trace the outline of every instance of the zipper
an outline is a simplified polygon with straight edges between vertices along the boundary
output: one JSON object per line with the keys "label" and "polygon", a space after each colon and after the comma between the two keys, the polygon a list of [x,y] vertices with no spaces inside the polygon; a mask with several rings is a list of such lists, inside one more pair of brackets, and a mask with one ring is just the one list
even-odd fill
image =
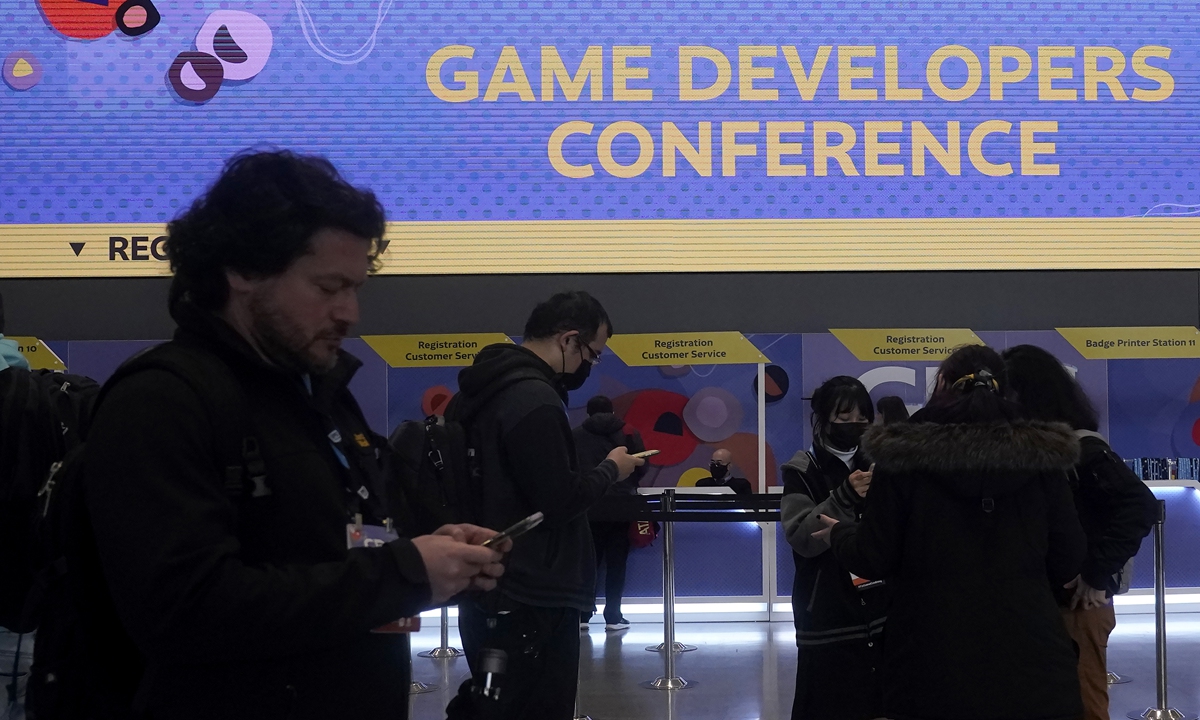
{"label": "zipper", "polygon": [[56,483],[55,476],[57,472],[62,466],[62,462],[59,461],[52,464],[50,468],[48,477],[45,483],[37,494],[37,498],[44,498],[42,510],[42,519],[46,518],[48,514],[52,493]]}

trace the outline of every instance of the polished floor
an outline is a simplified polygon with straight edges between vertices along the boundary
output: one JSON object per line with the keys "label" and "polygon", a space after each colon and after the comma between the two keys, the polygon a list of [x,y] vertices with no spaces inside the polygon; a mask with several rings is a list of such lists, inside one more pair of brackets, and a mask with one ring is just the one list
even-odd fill
{"label": "polished floor", "polygon": [[[644,649],[663,641],[661,624],[640,623],[627,630],[611,634],[596,624],[584,635],[580,711],[595,720],[653,719],[716,720],[770,720],[789,717],[796,660],[793,630],[789,623],[740,623],[683,623],[678,626],[678,640],[699,648],[678,656],[678,674],[694,685],[681,691],[664,692],[643,688],[638,684],[663,675],[663,656]],[[1154,624],[1150,615],[1121,615],[1110,645],[1109,668],[1134,680],[1112,688],[1112,719],[1124,718],[1130,710],[1140,711],[1154,704]],[[1192,713],[1200,711],[1200,614],[1174,613],[1169,617],[1170,705]],[[431,692],[412,696],[413,720],[441,720],[447,701],[468,672],[464,660],[439,661],[414,658],[414,679],[436,686]],[[438,645],[438,627],[432,622],[414,638],[414,653]],[[0,665],[4,671],[11,669],[14,636],[0,633]],[[0,720],[23,720],[19,705],[0,712]]]}

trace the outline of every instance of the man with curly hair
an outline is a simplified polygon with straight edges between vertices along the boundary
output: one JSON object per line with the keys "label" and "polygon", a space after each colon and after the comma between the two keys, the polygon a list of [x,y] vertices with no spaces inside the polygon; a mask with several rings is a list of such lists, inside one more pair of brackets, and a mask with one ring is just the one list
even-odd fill
{"label": "man with curly hair", "polygon": [[445,526],[433,535],[409,539],[392,532],[397,502],[386,499],[388,447],[368,426],[347,385],[361,363],[340,348],[358,317],[358,292],[373,270],[385,227],[382,207],[371,192],[352,187],[327,160],[280,151],[241,154],[231,160],[213,186],[168,227],[167,251],[174,276],[168,304],[178,327],[174,340],[129,361],[105,389],[84,456],[84,492],[104,578],[116,615],[147,666],[137,689],[137,710],[155,718],[406,718],[409,671],[408,642],[395,623],[471,588],[491,589],[502,570],[499,551],[478,546],[494,532],[470,525]]}

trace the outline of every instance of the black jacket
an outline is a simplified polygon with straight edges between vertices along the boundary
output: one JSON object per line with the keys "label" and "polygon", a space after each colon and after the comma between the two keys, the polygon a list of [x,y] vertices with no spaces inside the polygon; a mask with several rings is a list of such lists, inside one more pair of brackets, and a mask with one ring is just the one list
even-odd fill
{"label": "black jacket", "polygon": [[[646,450],[640,433],[637,429],[626,425],[623,420],[610,413],[598,413],[588,417],[581,425],[572,431],[580,468],[591,468],[603,462],[610,451],[619,446],[625,446],[630,454],[640,453]],[[645,464],[635,469],[629,477],[612,485],[608,494],[633,495],[649,467]]]}
{"label": "black jacket", "polygon": [[496,344],[479,351],[472,366],[459,373],[459,391],[447,409],[447,417],[464,422],[471,443],[478,453],[481,474],[480,525],[503,529],[539,510],[546,517],[542,524],[515,541],[497,591],[517,602],[537,607],[566,607],[586,611],[592,610],[595,578],[595,554],[585,511],[619,478],[616,463],[607,460],[581,472],[565,407],[565,395],[558,386],[555,372],[533,352],[511,344]]}
{"label": "black jacket", "polygon": [[1085,550],[1085,537],[1077,519],[1066,476],[1079,457],[1079,444],[1067,426],[1028,422],[988,425],[941,424],[914,422],[871,428],[863,440],[866,451],[876,465],[867,507],[860,523],[835,525],[831,536],[834,553],[855,573],[889,580],[893,599],[884,636],[883,715],[896,720],[1074,720],[1082,716],[1076,651],[1054,599],[1054,591],[1079,573]]}
{"label": "black jacket", "polygon": [[[422,558],[410,540],[401,539],[376,548],[347,550],[348,486],[381,484],[369,472],[387,450],[387,442],[371,433],[346,385],[360,363],[344,353],[333,371],[314,380],[311,397],[299,377],[264,363],[241,337],[219,319],[184,304],[176,314],[180,325],[174,340],[213,353],[225,362],[243,390],[249,423],[261,449],[271,496],[234,498],[225,488],[216,427],[231,420],[211,415],[208,404],[184,381],[167,370],[149,369],[126,377],[108,391],[92,426],[84,457],[84,490],[104,573],[121,621],[149,663],[138,697],[154,718],[252,718],[407,717],[408,636],[371,633],[372,628],[417,613],[429,605],[430,590]],[[330,422],[340,431],[353,470],[342,467],[329,438]],[[378,492],[362,508],[369,520]]]}
{"label": "black jacket", "polygon": [[[798,646],[823,646],[833,642],[850,642],[866,646],[882,633],[887,611],[888,591],[884,583],[856,584],[849,571],[830,550],[828,541],[813,538],[811,534],[823,528],[818,516],[823,514],[845,523],[857,522],[866,504],[849,483],[850,467],[817,443],[812,450],[799,452],[782,467],[784,493],[781,502],[782,521],[786,538],[792,548],[796,569],[792,593],[793,612]],[[854,469],[866,471],[871,464],[859,453],[853,459]]]}
{"label": "black jacket", "polygon": [[[1080,438],[1081,458],[1072,475],[1071,485],[1080,522],[1087,536],[1087,554],[1081,572],[1082,578],[1092,587],[1105,590],[1112,596],[1118,589],[1118,574],[1129,559],[1136,555],[1143,539],[1152,529],[1158,513],[1158,501],[1146,486],[1125,464],[1098,434],[1077,430],[1076,435]],[[1060,593],[1060,602],[1069,600],[1071,590]]]}

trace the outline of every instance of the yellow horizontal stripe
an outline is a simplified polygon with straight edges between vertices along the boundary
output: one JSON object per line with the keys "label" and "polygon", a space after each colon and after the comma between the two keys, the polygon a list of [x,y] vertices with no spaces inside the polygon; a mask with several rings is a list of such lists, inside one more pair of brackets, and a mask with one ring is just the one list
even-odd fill
{"label": "yellow horizontal stripe", "polygon": [[[1158,218],[1012,219],[698,220],[389,222],[382,275],[751,271],[879,271],[1061,269],[1159,269],[1200,268],[1200,217]],[[156,258],[149,246],[166,231],[164,224],[0,224],[0,277],[128,277],[168,275],[166,263]],[[125,259],[111,252],[110,237],[125,238]],[[86,243],[77,257],[69,244]],[[135,249],[146,259],[133,260]]]}

